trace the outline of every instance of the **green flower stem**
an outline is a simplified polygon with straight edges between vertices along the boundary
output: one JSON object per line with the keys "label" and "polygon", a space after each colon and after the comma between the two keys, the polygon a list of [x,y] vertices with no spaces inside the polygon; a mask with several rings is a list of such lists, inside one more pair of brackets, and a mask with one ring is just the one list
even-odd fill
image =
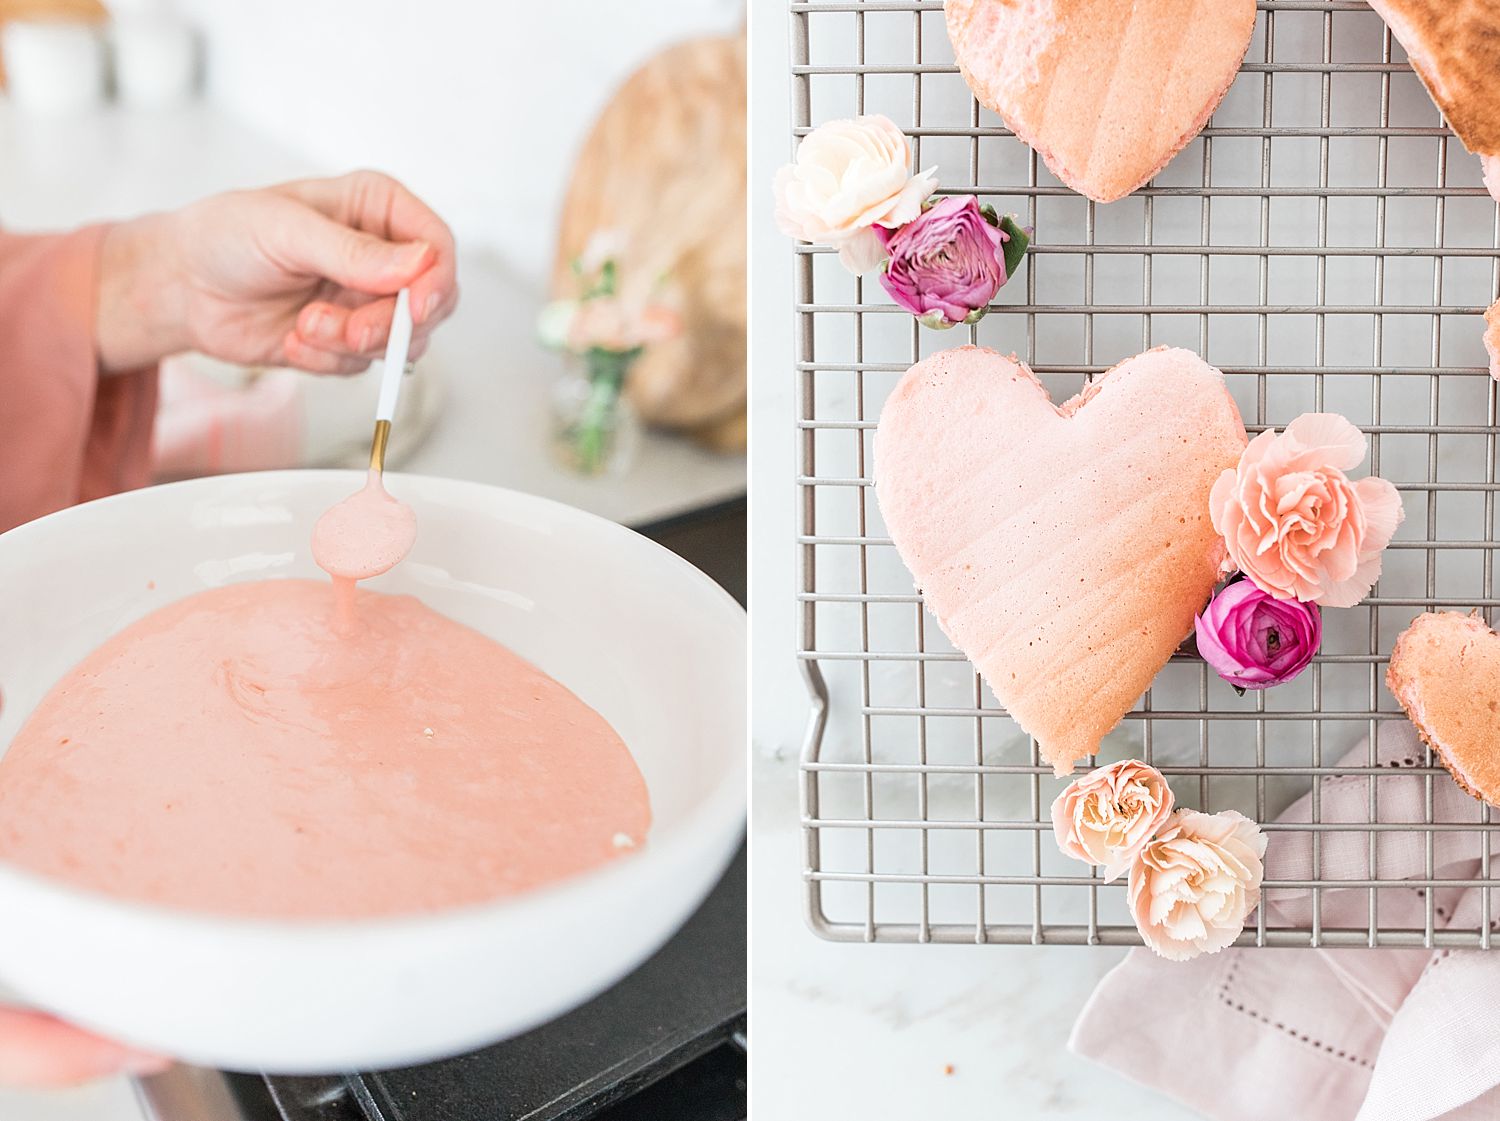
{"label": "green flower stem", "polygon": [[581,412],[575,433],[575,450],[580,468],[587,474],[596,474],[603,468],[607,450],[608,436],[628,370],[640,352],[639,348],[628,351],[615,351],[592,347],[586,354],[586,361],[590,392]]}

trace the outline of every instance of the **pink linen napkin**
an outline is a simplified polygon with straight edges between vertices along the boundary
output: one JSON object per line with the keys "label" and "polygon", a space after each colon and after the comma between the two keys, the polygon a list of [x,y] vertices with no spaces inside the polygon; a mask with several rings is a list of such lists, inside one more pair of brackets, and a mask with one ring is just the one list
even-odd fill
{"label": "pink linen napkin", "polygon": [[[1500,952],[1386,949],[1234,949],[1176,964],[1137,948],[1101,982],[1073,1028],[1072,1050],[1181,1101],[1215,1121],[1415,1121],[1500,1120]],[[1323,881],[1377,878],[1370,873],[1369,832],[1321,833],[1318,870]],[[1393,831],[1376,834],[1375,870],[1381,879],[1427,877],[1427,843],[1420,833]],[[1426,822],[1427,778],[1416,774],[1379,777],[1376,821]],[[1452,830],[1436,833],[1432,848],[1432,878],[1466,878],[1479,874],[1483,838],[1477,831]],[[1362,775],[1320,779],[1321,821],[1370,823],[1369,780]],[[1275,832],[1266,856],[1266,879],[1314,879],[1312,833]],[[1374,902],[1381,927],[1423,928],[1428,903],[1421,888],[1382,888]],[[1323,889],[1320,916],[1324,928],[1367,926],[1372,903],[1368,888]],[[1436,928],[1476,929],[1483,920],[1480,889],[1438,889],[1434,903]],[[1376,760],[1391,769],[1419,765],[1426,756],[1412,726],[1403,720],[1380,725]],[[1444,776],[1432,779],[1432,821],[1459,824],[1481,821],[1481,805]],[[1266,892],[1267,926],[1309,923],[1313,907],[1309,891],[1280,889]],[[1279,822],[1310,821],[1311,793],[1289,807]],[[1360,743],[1342,762],[1357,766],[1369,761],[1368,743]],[[1491,898],[1491,927],[1500,931],[1500,899]]]}

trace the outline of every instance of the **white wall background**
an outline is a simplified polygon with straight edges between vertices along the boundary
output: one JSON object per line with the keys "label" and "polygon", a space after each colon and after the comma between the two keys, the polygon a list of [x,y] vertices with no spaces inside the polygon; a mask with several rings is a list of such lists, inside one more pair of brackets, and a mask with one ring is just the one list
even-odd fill
{"label": "white wall background", "polygon": [[743,0],[584,0],[580,2],[489,0],[262,0],[253,4],[223,0],[181,0],[176,7],[202,30],[208,51],[208,98],[241,120],[329,169],[371,165],[399,176],[436,207],[465,239],[497,251],[518,273],[538,275],[548,268],[557,212],[575,153],[595,115],[617,84],[658,48],[680,39],[735,29],[742,17]]}

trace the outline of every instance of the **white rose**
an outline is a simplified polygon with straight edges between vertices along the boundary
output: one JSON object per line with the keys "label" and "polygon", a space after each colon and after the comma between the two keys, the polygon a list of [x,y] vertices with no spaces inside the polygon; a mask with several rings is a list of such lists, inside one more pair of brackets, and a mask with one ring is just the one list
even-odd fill
{"label": "white rose", "polygon": [[1232,944],[1242,930],[1248,914],[1259,904],[1266,839],[1256,823],[1231,810],[1212,815],[1194,811],[1178,811],[1138,856],[1130,872],[1128,894],[1132,914],[1148,947],[1168,960],[1187,960],[1201,953],[1215,953]]}
{"label": "white rose", "polygon": [[916,218],[937,185],[931,169],[914,176],[911,172],[911,151],[907,137],[890,119],[880,114],[827,122],[805,137],[797,149],[796,162],[780,169],[775,177],[776,221],[781,231],[799,240],[836,247],[846,268],[859,275],[876,267],[885,256],[885,246],[872,227],[879,225],[892,230]]}

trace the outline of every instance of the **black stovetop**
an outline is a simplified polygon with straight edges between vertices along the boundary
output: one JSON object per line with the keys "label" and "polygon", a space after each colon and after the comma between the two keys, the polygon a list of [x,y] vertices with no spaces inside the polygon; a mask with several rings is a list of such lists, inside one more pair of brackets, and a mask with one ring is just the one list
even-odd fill
{"label": "black stovetop", "polygon": [[[417,1067],[316,1078],[224,1074],[224,1084],[244,1121],[721,1121],[741,1121],[745,1116],[745,855],[742,849],[709,899],[666,946],[618,985],[572,1012],[526,1034],[470,1054]],[[207,1121],[194,1114],[181,1121]],[[164,1113],[160,1121],[179,1121]]]}

